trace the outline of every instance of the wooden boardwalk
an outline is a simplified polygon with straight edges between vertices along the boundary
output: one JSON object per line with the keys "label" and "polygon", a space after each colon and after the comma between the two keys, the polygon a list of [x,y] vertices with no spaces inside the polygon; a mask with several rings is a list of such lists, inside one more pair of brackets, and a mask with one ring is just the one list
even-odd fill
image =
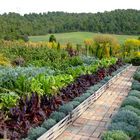
{"label": "wooden boardwalk", "polygon": [[99,99],[95,102],[71,125],[55,140],[100,140],[101,136],[104,131],[106,131],[107,127],[109,124],[111,120],[113,115],[116,113],[125,97],[126,97],[131,87],[131,85],[132,77],[136,69],[136,67],[132,67],[125,73],[118,78],[102,95]]}

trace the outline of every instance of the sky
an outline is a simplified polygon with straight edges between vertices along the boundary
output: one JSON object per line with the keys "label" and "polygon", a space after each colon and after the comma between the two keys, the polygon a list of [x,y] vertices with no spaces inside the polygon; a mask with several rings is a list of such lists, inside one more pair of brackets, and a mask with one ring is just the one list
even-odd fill
{"label": "sky", "polygon": [[110,11],[116,9],[136,9],[140,10],[140,0],[0,0],[0,14],[11,12],[14,12],[22,14],[22,15],[26,13],[33,13],[33,12],[37,13],[41,13],[50,11],[57,11],[72,12],[79,13],[83,12],[87,13],[89,12],[94,13],[99,12]]}

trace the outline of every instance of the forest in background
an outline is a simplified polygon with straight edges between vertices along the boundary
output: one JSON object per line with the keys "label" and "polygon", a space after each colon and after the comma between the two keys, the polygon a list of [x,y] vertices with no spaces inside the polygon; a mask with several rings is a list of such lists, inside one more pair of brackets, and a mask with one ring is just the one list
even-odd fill
{"label": "forest in background", "polygon": [[72,31],[88,31],[97,33],[101,33],[122,34],[129,34],[127,35],[134,34],[140,34],[140,10],[137,10],[129,9],[127,10],[115,10],[110,12],[98,13],[76,13],[54,12],[42,13],[38,14],[34,13],[29,14],[21,15],[17,13],[11,13],[0,15],[0,39],[10,40],[14,40],[24,38],[26,39],[27,36],[40,35],[45,35],[49,33],[74,32]]}

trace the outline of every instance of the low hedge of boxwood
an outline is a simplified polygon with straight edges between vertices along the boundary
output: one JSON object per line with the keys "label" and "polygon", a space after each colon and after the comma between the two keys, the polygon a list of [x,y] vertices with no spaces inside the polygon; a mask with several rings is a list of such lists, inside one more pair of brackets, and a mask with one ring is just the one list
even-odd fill
{"label": "low hedge of boxwood", "polygon": [[134,80],[131,87],[131,91],[129,92],[128,96],[123,102],[121,106],[121,107],[118,112],[113,118],[111,123],[108,128],[108,131],[102,136],[102,140],[136,140],[140,140],[140,68],[138,68],[136,74],[135,72],[134,77],[133,75]]}
{"label": "low hedge of boxwood", "polygon": [[[42,135],[57,123],[60,121],[67,115],[75,108],[79,105],[90,96],[106,83],[114,76],[126,68],[129,65],[125,65],[123,66],[117,70],[118,71],[113,72],[112,76],[108,76],[106,77],[101,81],[95,85],[90,87],[88,90],[79,97],[77,97],[72,101],[68,102],[70,103],[64,104],[61,106],[60,106],[58,110],[52,113],[48,119],[44,121],[40,127],[32,128],[30,129],[28,133],[28,137],[22,140],[34,140],[41,136]],[[120,133],[119,135],[121,135]]]}

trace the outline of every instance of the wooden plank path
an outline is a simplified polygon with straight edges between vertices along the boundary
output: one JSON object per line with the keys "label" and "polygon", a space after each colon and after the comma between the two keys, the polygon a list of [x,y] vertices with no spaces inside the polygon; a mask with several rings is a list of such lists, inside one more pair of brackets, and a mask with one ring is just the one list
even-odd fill
{"label": "wooden plank path", "polygon": [[109,124],[111,120],[113,115],[116,113],[120,106],[123,100],[124,100],[128,93],[131,87],[132,76],[136,70],[136,67],[131,67],[129,70],[122,75],[105,91],[100,98],[96,101],[71,125],[55,140],[100,140],[101,136],[106,129]]}

